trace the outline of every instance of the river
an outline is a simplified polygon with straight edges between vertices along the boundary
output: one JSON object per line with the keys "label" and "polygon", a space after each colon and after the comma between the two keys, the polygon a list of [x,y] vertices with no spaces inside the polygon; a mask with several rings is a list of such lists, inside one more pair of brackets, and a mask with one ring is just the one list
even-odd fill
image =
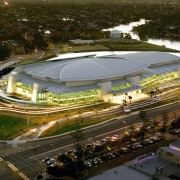
{"label": "river", "polygon": [[[103,29],[103,31],[107,31],[118,30],[123,33],[128,33],[130,34],[132,39],[140,40],[139,36],[133,32],[132,31],[133,27],[141,25],[146,23],[149,20],[141,19],[139,21],[133,22],[130,23],[125,25],[121,24],[121,25],[106,29]],[[166,46],[165,47],[173,49],[178,50],[180,51],[180,42],[178,41],[173,41],[166,39],[167,40],[160,39],[156,39],[148,38],[146,42],[153,44],[164,46],[162,45]]]}

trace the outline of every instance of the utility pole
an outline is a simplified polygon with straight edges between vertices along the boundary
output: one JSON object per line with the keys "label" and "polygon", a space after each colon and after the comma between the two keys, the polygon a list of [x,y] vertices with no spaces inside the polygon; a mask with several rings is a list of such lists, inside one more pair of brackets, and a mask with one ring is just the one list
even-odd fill
{"label": "utility pole", "polygon": [[3,138],[4,139],[3,146],[3,150],[5,154],[5,150],[6,146],[5,147],[6,141],[5,142],[6,138],[6,135],[4,126],[2,126]]}

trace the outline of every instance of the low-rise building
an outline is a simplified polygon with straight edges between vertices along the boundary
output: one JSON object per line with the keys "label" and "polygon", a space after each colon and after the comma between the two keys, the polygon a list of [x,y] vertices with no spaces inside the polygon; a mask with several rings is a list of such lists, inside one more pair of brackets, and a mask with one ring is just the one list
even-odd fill
{"label": "low-rise building", "polygon": [[[150,153],[142,155],[133,160],[115,168],[111,169],[96,176],[90,178],[87,180],[107,180],[111,179],[116,180],[127,180],[125,179],[132,180],[150,180],[154,179],[159,180],[173,180],[171,179],[177,180],[180,176],[179,172],[180,166],[180,164],[175,161],[177,160],[172,158],[175,157],[177,158],[180,152],[180,151],[170,148],[171,144],[176,145],[180,143],[180,140],[174,142],[169,145],[169,147],[161,147],[157,150],[157,154],[153,153]],[[159,151],[160,153],[162,149],[164,152],[159,155]],[[173,156],[169,155],[173,153]]]}
{"label": "low-rise building", "polygon": [[120,38],[120,31],[118,30],[112,30],[111,33],[111,38],[116,39],[116,38]]}
{"label": "low-rise building", "polygon": [[163,158],[171,162],[176,164],[180,164],[180,140],[178,141],[176,141],[170,144],[169,147],[161,147],[157,149],[157,155],[158,155]]}

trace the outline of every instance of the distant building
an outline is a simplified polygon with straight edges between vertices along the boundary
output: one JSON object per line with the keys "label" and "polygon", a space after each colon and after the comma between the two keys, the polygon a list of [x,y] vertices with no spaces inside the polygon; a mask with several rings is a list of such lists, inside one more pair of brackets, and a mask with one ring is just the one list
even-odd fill
{"label": "distant building", "polygon": [[77,39],[73,40],[70,40],[70,43],[73,45],[77,45],[90,44],[94,44],[94,41],[92,40],[86,40]]}
{"label": "distant building", "polygon": [[114,39],[120,38],[120,31],[118,30],[112,30],[111,33],[111,38]]}
{"label": "distant building", "polygon": [[171,162],[176,164],[180,164],[180,140],[178,141],[177,141],[173,143],[170,144],[169,147],[161,147],[157,149],[157,155],[158,155],[167,160]]}

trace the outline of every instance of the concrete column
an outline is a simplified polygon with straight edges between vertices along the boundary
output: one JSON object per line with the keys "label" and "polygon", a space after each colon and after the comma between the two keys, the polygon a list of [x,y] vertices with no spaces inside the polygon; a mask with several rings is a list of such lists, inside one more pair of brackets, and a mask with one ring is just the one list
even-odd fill
{"label": "concrete column", "polygon": [[140,86],[140,77],[139,76],[136,76],[132,77],[128,77],[127,79],[132,85],[133,86]]}
{"label": "concrete column", "polygon": [[38,101],[37,100],[37,96],[39,87],[39,84],[35,83],[34,82],[33,86],[32,99],[30,99],[34,102]]}
{"label": "concrete column", "polygon": [[42,90],[45,86],[45,85],[34,83],[33,86],[32,99],[30,99],[34,102],[38,101],[37,100],[37,98],[38,92]]}
{"label": "concrete column", "polygon": [[7,91],[8,93],[12,93],[15,92],[16,87],[17,77],[15,76],[10,75],[8,79],[8,84]]}
{"label": "concrete column", "polygon": [[178,68],[176,69],[178,77],[180,77],[180,68]]}
{"label": "concrete column", "polygon": [[108,93],[109,94],[112,90],[112,86],[111,82],[103,82],[105,83],[100,83],[96,84],[100,87],[99,95],[100,99],[104,99]]}

